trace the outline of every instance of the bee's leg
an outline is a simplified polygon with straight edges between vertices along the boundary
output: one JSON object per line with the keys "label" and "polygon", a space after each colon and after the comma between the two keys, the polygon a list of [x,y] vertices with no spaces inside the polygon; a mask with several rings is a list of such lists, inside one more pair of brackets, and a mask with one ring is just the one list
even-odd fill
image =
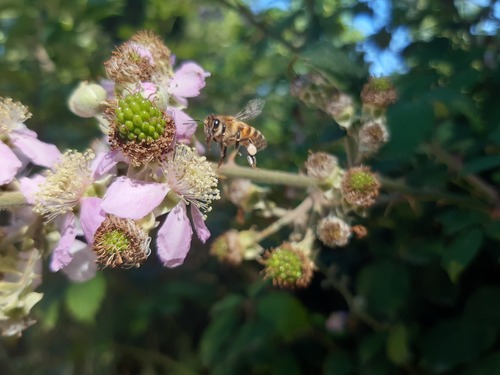
{"label": "bee's leg", "polygon": [[235,145],[235,149],[239,156],[241,156],[240,152],[239,151],[240,144],[241,138],[241,132],[239,129],[236,135]]}
{"label": "bee's leg", "polygon": [[249,139],[249,143],[247,147],[247,159],[252,168],[255,168],[256,166],[256,158],[255,156],[257,152],[257,149]]}
{"label": "bee's leg", "polygon": [[218,166],[219,168],[224,161],[226,157],[227,151],[227,145],[226,145],[222,143],[220,144],[221,148],[220,155],[220,160]]}
{"label": "bee's leg", "polygon": [[252,155],[247,155],[247,160],[251,167],[254,168],[256,167],[256,157]]}

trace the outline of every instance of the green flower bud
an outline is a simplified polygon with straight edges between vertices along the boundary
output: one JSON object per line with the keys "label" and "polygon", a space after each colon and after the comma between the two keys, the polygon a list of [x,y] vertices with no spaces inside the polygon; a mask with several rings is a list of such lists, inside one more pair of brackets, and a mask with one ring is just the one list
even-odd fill
{"label": "green flower bud", "polygon": [[68,103],[70,110],[79,117],[88,118],[93,117],[103,112],[106,105],[106,92],[104,88],[97,84],[90,84],[86,82],[82,82],[73,92],[70,97]]}

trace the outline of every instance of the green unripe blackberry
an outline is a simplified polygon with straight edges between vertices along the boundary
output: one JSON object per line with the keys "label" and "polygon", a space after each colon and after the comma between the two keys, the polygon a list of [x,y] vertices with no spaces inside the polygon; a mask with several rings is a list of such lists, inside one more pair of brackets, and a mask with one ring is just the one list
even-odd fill
{"label": "green unripe blackberry", "polygon": [[157,140],[164,131],[166,122],[161,111],[150,101],[144,98],[139,92],[135,94],[130,94],[118,101],[118,106],[115,110],[115,116],[117,124],[118,135],[124,140],[140,142],[144,140],[149,143]]}
{"label": "green unripe blackberry", "polygon": [[308,286],[312,278],[314,264],[305,254],[303,250],[298,245],[285,241],[282,245],[273,251],[267,251],[264,255],[263,263],[265,266],[264,270],[265,278],[271,279],[274,285],[285,287],[303,287]]}

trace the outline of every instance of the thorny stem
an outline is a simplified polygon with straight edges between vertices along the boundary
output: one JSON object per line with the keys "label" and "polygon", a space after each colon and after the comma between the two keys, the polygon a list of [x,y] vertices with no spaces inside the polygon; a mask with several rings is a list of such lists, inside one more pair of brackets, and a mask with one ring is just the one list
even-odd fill
{"label": "thorny stem", "polygon": [[342,296],[346,302],[349,308],[349,311],[359,318],[362,321],[376,331],[387,330],[390,326],[389,324],[380,322],[374,318],[367,312],[361,307],[359,303],[351,292],[348,287],[348,278],[344,276],[337,277],[335,269],[331,268],[328,271],[324,272],[327,277],[327,283],[334,287]]}
{"label": "thorny stem", "polygon": [[443,163],[452,171],[461,174],[464,180],[468,182],[468,183],[485,197],[487,201],[491,203],[498,202],[500,198],[498,192],[484,181],[478,177],[474,175],[466,175],[462,173],[462,163],[457,160],[451,155],[444,150],[441,146],[434,142],[428,146],[428,151],[435,156],[437,160]]}
{"label": "thorny stem", "polygon": [[291,51],[295,51],[298,49],[286,40],[278,33],[273,30],[268,28],[263,22],[257,20],[251,10],[245,6],[239,3],[233,4],[227,0],[217,0],[229,8],[234,10],[238,12],[246,18],[248,22],[249,22],[260,30],[265,34],[271,38],[276,40],[285,46]]}
{"label": "thorny stem", "polygon": [[274,222],[266,228],[256,234],[255,238],[255,242],[257,243],[280,230],[283,226],[287,225],[292,222],[298,217],[305,215],[307,211],[311,209],[313,204],[313,199],[309,196],[303,201],[293,210],[289,211],[280,218]]}
{"label": "thorny stem", "polygon": [[355,162],[355,159],[357,159],[354,154],[355,146],[353,142],[353,140],[351,136],[348,136],[344,137],[344,143],[346,154],[348,167],[353,167]]}
{"label": "thorny stem", "polygon": [[379,176],[379,180],[381,183],[383,189],[405,195],[414,197],[423,201],[427,200],[430,201],[434,201],[449,204],[454,204],[460,207],[468,208],[487,213],[491,210],[491,207],[475,198],[459,194],[447,193],[448,192],[443,193],[434,191],[425,191],[412,188],[405,184],[405,183]]}
{"label": "thorny stem", "polygon": [[[306,188],[318,186],[319,182],[307,176],[286,172],[239,166],[233,163],[228,163],[219,167],[217,171],[222,178],[246,178],[256,182],[268,184],[286,185],[291,187]],[[410,187],[403,182],[384,177],[378,176],[384,190],[405,195],[414,197],[421,200],[436,201],[441,203],[452,204],[484,212],[489,212],[491,207],[475,198],[466,195],[435,191],[427,191]]]}
{"label": "thorny stem", "polygon": [[[256,182],[271,184],[283,185],[300,188],[306,188],[318,186],[318,182],[310,177],[293,173],[256,168],[244,167],[239,166],[233,163],[228,163],[217,169],[218,174],[223,178],[246,178]],[[493,207],[473,197],[463,195],[444,192],[430,191],[421,190],[410,187],[403,182],[378,176],[384,190],[414,197],[421,200],[437,201],[442,203],[453,204],[458,206],[472,209],[483,212],[489,213]],[[10,209],[28,204],[21,192],[0,192],[0,210]],[[488,197],[493,200],[496,194],[486,185],[484,192],[489,191]],[[476,181],[475,176],[465,176],[473,179],[471,181]],[[482,186],[480,179],[478,186]]]}
{"label": "thorny stem", "polygon": [[166,369],[170,369],[176,373],[181,374],[189,375],[197,373],[195,371],[187,367],[181,363],[162,353],[155,351],[147,350],[137,347],[119,344],[117,348],[121,351],[127,356],[131,356],[141,360],[145,362],[152,362],[158,364]]}

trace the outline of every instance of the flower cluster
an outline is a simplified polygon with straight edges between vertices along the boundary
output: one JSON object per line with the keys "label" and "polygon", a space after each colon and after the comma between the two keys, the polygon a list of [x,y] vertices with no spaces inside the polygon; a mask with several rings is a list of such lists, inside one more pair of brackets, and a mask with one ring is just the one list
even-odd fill
{"label": "flower cluster", "polygon": [[[62,153],[53,145],[42,142],[23,124],[30,116],[26,107],[10,99],[0,99],[0,194],[8,203],[8,197],[22,195],[25,206],[12,210],[8,225],[0,227],[0,333],[7,335],[18,334],[32,322],[29,317],[30,308],[43,297],[34,291],[40,280],[39,269],[41,254],[50,253],[50,269],[54,272],[61,270],[73,281],[81,282],[92,278],[100,267],[138,267],[147,260],[153,247],[165,267],[176,267],[183,263],[191,246],[193,232],[203,243],[211,236],[205,222],[213,201],[220,198],[217,176],[211,164],[190,145],[197,125],[185,112],[189,98],[199,95],[209,74],[192,61],[175,68],[175,58],[159,38],[152,32],[140,32],[116,49],[105,65],[108,80],[98,83],[82,83],[72,94],[68,103],[72,112],[81,117],[95,117],[105,136],[84,152],[69,150]],[[26,166],[30,163],[46,168],[35,174],[29,174]],[[35,241],[35,231],[51,241]],[[150,232],[154,227],[156,236],[151,239]]]}
{"label": "flower cluster", "polygon": [[[347,168],[343,167],[339,158],[326,152],[310,152],[304,166],[305,177],[298,183],[309,187],[307,197],[293,210],[280,208],[267,197],[268,190],[255,185],[248,180],[238,179],[229,182],[225,188],[231,201],[238,206],[238,223],[243,224],[245,215],[252,213],[268,218],[276,218],[268,227],[259,232],[254,226],[249,230],[229,230],[215,239],[211,246],[211,254],[223,262],[236,265],[247,259],[255,259],[264,265],[264,278],[270,279],[274,285],[291,288],[308,286],[311,281],[317,257],[321,248],[318,241],[327,248],[342,248],[347,246],[353,238],[362,239],[368,235],[367,227],[356,223],[356,216],[366,216],[368,209],[376,203],[381,186],[378,176],[361,162],[374,155],[389,138],[385,116],[386,108],[396,100],[397,96],[392,84],[386,78],[371,78],[361,92],[363,106],[357,111],[353,98],[339,90],[325,73],[315,72],[295,77],[291,85],[291,93],[309,106],[323,110],[345,131]],[[287,239],[273,249],[265,249],[260,244],[264,239],[278,232],[286,225],[292,226],[293,230]],[[293,184],[291,180],[286,181],[286,176],[273,175],[272,178],[282,178],[288,183]]]}

